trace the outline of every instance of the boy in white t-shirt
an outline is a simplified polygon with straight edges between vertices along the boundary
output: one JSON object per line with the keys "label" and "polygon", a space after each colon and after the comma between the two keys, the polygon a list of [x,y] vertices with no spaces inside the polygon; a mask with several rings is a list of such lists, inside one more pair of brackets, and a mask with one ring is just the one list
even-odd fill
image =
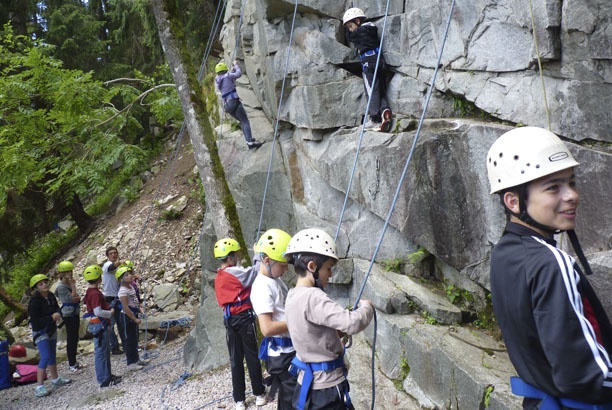
{"label": "boy in white t-shirt", "polygon": [[278,229],[270,229],[263,234],[256,245],[256,250],[260,255],[261,261],[258,274],[252,286],[251,293],[251,302],[254,310],[257,315],[261,331],[264,336],[260,347],[259,358],[266,362],[266,368],[270,375],[264,382],[270,387],[269,397],[274,397],[275,393],[279,392],[277,404],[278,410],[293,409],[292,398],[296,383],[296,377],[289,372],[289,368],[294,357],[295,353],[288,331],[285,315],[285,301],[288,291],[287,286],[281,278],[288,268],[287,262],[283,255],[291,238],[290,234]]}

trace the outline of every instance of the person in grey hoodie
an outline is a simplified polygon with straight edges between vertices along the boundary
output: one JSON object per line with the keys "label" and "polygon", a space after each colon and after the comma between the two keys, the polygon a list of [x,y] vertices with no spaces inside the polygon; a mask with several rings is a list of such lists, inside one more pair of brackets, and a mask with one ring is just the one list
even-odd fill
{"label": "person in grey hoodie", "polygon": [[215,82],[217,88],[221,94],[223,100],[224,110],[239,121],[249,149],[255,149],[264,144],[253,139],[249,120],[242,104],[236,90],[236,79],[241,76],[241,70],[235,60],[231,72],[224,62],[219,62],[215,67],[215,71],[217,75]]}

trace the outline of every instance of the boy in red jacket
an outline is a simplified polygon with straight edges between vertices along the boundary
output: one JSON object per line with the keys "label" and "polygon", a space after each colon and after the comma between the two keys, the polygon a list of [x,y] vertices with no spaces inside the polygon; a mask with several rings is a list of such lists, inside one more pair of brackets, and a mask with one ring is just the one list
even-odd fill
{"label": "boy in red jacket", "polygon": [[227,333],[226,337],[230,359],[232,377],[233,395],[237,410],[245,410],[245,378],[243,360],[246,359],[247,366],[251,380],[252,389],[256,399],[256,405],[261,406],[265,404],[265,389],[258,355],[257,342],[257,334],[255,324],[255,317],[250,300],[251,286],[257,275],[259,268],[259,256],[255,254],[253,266],[248,268],[238,266],[240,246],[236,240],[229,238],[225,238],[216,242],[214,249],[214,256],[222,262],[215,279],[215,289],[217,301],[224,311],[224,322]]}

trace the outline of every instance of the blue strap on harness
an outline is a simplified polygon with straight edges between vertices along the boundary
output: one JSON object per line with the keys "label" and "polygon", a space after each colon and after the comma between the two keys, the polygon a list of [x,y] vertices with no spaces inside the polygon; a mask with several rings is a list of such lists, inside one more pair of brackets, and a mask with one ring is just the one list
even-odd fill
{"label": "blue strap on harness", "polygon": [[291,338],[269,337],[264,337],[260,345],[259,356],[258,354],[259,359],[264,361],[268,360],[268,346],[274,351],[278,350],[278,347],[291,347],[293,346]]}
{"label": "blue strap on harness", "polygon": [[360,55],[361,59],[363,59],[366,57],[375,55],[379,54],[379,48],[374,48],[376,49],[370,50],[365,52]]}
{"label": "blue strap on harness", "polygon": [[225,98],[239,98],[238,94],[237,94],[236,90],[232,90],[232,91],[226,93],[222,95],[222,99],[225,100],[227,99]]}
{"label": "blue strap on harness", "polygon": [[247,299],[241,301],[229,303],[224,306],[224,318],[227,319],[231,316],[230,309],[230,307],[237,306],[239,306],[243,304],[251,302],[250,301],[250,297],[245,298]]}
{"label": "blue strap on harness", "polygon": [[528,398],[541,399],[543,400],[540,406],[540,410],[560,410],[562,405],[573,409],[582,410],[612,410],[612,403],[604,404],[591,404],[572,399],[557,398],[548,394],[533,386],[526,383],[519,377],[511,377],[510,380],[511,387],[513,394]]}
{"label": "blue strap on harness", "polygon": [[[297,407],[298,410],[304,410],[308,394],[314,377],[313,372],[316,371],[331,371],[345,366],[344,365],[343,355],[337,358],[337,359],[325,362],[313,363],[306,363],[299,360],[296,355],[291,362],[295,369],[296,368],[304,371]],[[345,398],[345,405],[349,406],[351,402],[347,391]]]}

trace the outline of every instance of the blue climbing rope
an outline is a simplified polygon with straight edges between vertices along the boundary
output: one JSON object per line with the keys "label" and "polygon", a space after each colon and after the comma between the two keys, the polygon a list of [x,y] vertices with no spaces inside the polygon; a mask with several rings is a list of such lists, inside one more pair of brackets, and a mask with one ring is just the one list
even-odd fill
{"label": "blue climbing rope", "polygon": [[[218,32],[218,28],[222,19],[223,13],[227,4],[227,0],[223,1],[218,1],[217,7],[210,34],[209,34],[203,58],[206,62],[208,59],[214,42],[214,38],[216,37]],[[200,66],[198,74],[198,78],[201,78],[206,68],[204,64]]]}
{"label": "blue climbing rope", "polygon": [[378,242],[373,255],[367,272],[365,276],[354,305],[357,306],[361,297],[370,274],[376,257],[381,245],[387,229],[405,177],[415,149],[422,127],[431,97],[435,83],[449,29],[456,0],[452,0],[446,26],[437,61],[432,78],[431,83],[426,98],[425,104],[418,126],[411,148],[395,192],[393,200],[386,219]]}
{"label": "blue climbing rope", "polygon": [[294,9],[287,53],[279,101],[276,120],[271,152],[270,155],[262,203],[257,233],[255,240],[259,238],[265,206],[270,177],[271,169],[273,161],[276,141],[278,133],[278,129],[285,85],[291,51],[292,40],[293,36],[297,11],[298,0],[295,1]]}
{"label": "blue climbing rope", "polygon": [[[368,99],[366,109],[363,119],[357,148],[349,181],[347,188],[343,205],[334,239],[337,242],[344,215],[348,201],[351,188],[359,156],[360,148],[362,143],[365,130],[365,126],[369,112],[373,91],[371,91]],[[383,52],[383,47],[389,9],[390,0],[387,0],[382,32],[378,49],[379,50],[377,57],[373,80],[372,90],[374,89],[376,81],[380,81],[377,77],[381,56]]]}

